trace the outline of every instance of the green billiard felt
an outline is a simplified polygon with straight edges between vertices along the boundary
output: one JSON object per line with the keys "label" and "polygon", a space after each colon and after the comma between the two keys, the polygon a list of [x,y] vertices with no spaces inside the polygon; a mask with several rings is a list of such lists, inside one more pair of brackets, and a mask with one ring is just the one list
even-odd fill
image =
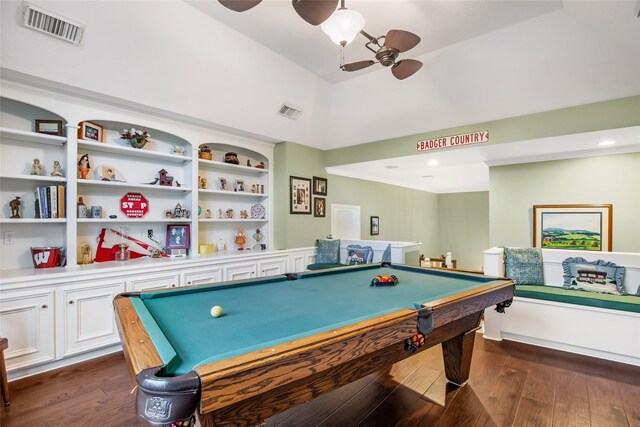
{"label": "green billiard felt", "polygon": [[[414,309],[427,302],[487,284],[496,279],[478,276],[399,266],[382,268],[375,264],[359,267],[351,267],[300,274],[299,280],[287,280],[284,276],[222,285],[162,291],[142,294],[140,304],[133,304],[144,316],[140,316],[154,342],[158,341],[160,354],[167,366],[166,375],[181,375],[200,365],[220,360],[365,320],[404,308]],[[369,287],[371,280],[377,275],[395,274],[401,281],[396,287]],[[209,314],[213,305],[220,305],[224,311],[223,317],[214,318]]]}

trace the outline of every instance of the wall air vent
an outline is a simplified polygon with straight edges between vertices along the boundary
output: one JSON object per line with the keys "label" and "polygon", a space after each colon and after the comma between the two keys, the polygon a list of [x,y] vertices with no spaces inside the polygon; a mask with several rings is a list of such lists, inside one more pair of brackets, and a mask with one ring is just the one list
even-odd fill
{"label": "wall air vent", "polygon": [[67,18],[55,14],[30,4],[26,4],[24,14],[24,25],[35,30],[39,31],[78,45],[80,42],[86,26],[81,24],[76,23]]}
{"label": "wall air vent", "polygon": [[283,104],[278,113],[283,116],[289,118],[293,120],[295,120],[299,118],[302,112],[302,110],[289,104]]}

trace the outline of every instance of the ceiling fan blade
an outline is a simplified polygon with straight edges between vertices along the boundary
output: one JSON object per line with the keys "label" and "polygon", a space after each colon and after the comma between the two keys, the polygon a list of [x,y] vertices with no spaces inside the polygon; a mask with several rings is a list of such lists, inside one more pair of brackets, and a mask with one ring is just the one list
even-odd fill
{"label": "ceiling fan blade", "polygon": [[370,66],[376,63],[372,60],[362,60],[364,61],[359,61],[348,63],[342,65],[341,68],[344,71],[350,72],[357,71]]}
{"label": "ceiling fan blade", "polygon": [[393,65],[391,70],[393,75],[398,79],[402,80],[412,75],[418,71],[422,66],[422,62],[416,60],[410,59],[402,60],[398,62]]}
{"label": "ceiling fan blade", "polygon": [[254,7],[262,1],[260,0],[218,0],[222,5],[233,11],[238,12],[243,12],[250,9]]}
{"label": "ceiling fan blade", "polygon": [[303,19],[310,24],[315,26],[321,24],[331,16],[338,6],[339,0],[292,0],[293,7],[299,15]]}
{"label": "ceiling fan blade", "polygon": [[404,52],[409,50],[417,45],[421,41],[420,37],[410,32],[402,30],[398,30],[392,29],[386,35],[384,44],[385,46],[396,50],[399,52]]}

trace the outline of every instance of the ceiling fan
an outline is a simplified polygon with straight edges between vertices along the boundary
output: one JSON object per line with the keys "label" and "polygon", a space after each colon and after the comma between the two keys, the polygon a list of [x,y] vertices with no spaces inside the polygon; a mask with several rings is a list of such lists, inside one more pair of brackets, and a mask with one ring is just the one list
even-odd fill
{"label": "ceiling fan", "polygon": [[[391,72],[396,78],[401,80],[409,77],[418,71],[423,66],[422,62],[412,59],[405,59],[397,61],[399,54],[409,50],[416,46],[421,41],[420,37],[410,32],[402,30],[392,29],[384,36],[374,37],[362,30],[359,32],[370,41],[364,46],[373,52],[377,61],[371,60],[364,60],[341,64],[340,68],[344,71],[350,72],[357,71],[370,66],[377,62],[386,67],[391,66]],[[381,40],[385,41],[381,45]]]}
{"label": "ceiling fan", "polygon": [[[319,25],[329,18],[333,13],[338,5],[339,0],[292,0],[292,4],[299,16],[312,25]],[[252,8],[259,4],[262,0],[217,0],[224,6],[236,12],[243,12]]]}

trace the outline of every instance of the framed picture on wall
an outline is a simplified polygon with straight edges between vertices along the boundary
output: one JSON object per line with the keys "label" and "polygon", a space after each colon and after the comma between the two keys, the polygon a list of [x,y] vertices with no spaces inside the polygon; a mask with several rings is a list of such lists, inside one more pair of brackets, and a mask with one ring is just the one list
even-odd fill
{"label": "framed picture on wall", "polygon": [[612,251],[612,204],[560,204],[558,205],[533,205],[533,247],[553,249],[603,251]]}
{"label": "framed picture on wall", "polygon": [[290,176],[290,214],[311,214],[311,179],[292,176]]}
{"label": "framed picture on wall", "polygon": [[327,179],[313,176],[313,195],[327,196],[328,183]]}
{"label": "framed picture on wall", "polygon": [[167,224],[166,237],[166,242],[165,249],[188,249],[190,244],[190,224]]}
{"label": "framed picture on wall", "polygon": [[379,231],[380,221],[378,216],[371,216],[370,219],[370,235],[379,235]]}
{"label": "framed picture on wall", "polygon": [[326,198],[316,197],[314,199],[314,217],[326,217]]}

